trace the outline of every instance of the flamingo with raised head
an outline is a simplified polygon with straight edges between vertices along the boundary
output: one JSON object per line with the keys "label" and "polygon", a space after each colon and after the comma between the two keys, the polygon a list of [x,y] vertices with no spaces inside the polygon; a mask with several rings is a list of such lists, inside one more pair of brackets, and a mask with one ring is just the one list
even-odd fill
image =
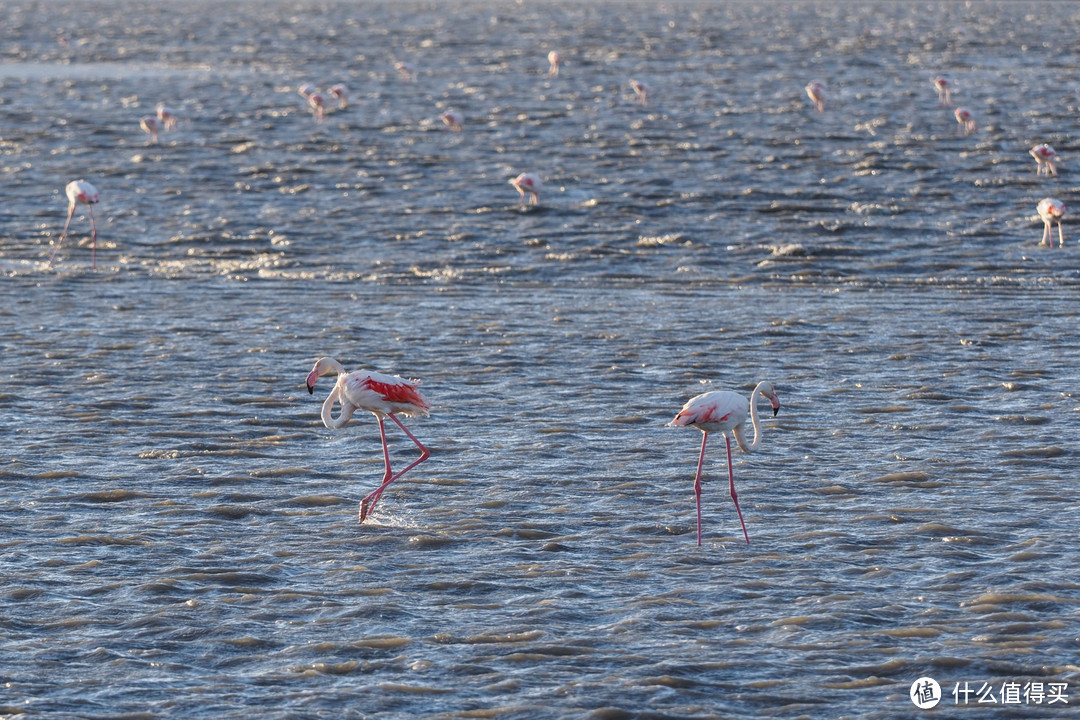
{"label": "flamingo with raised head", "polygon": [[172,131],[176,129],[177,125],[176,113],[172,108],[164,104],[159,104],[157,108],[157,115],[162,127],[166,131]]}
{"label": "flamingo with raised head", "polygon": [[636,97],[638,104],[643,106],[647,106],[648,100],[648,86],[645,82],[632,79],[630,81],[630,85]]}
{"label": "flamingo with raised head", "polygon": [[978,132],[978,127],[973,115],[968,109],[961,107],[957,107],[953,113],[958,123],[958,130],[962,131],[964,135],[972,134]]}
{"label": "flamingo with raised head", "polygon": [[1040,144],[1033,147],[1030,151],[1030,153],[1037,163],[1037,176],[1043,174],[1057,176],[1056,168],[1057,154],[1053,147],[1047,144]]}
{"label": "flamingo with raised head", "polygon": [[548,76],[551,77],[557,77],[559,74],[561,55],[556,51],[552,49],[548,54],[549,67]]}
{"label": "flamingo with raised head", "polygon": [[461,112],[454,110],[447,110],[440,115],[441,119],[448,128],[454,132],[461,132],[464,120],[464,116]]}
{"label": "flamingo with raised head", "polygon": [[99,193],[93,185],[83,179],[68,183],[65,189],[69,202],[69,209],[65,225],[53,251],[50,256],[49,263],[52,264],[56,254],[65,238],[77,205],[82,204],[87,205],[91,228],[92,254],[92,269],[96,267],[96,228],[92,211],[92,206],[99,202]]}
{"label": "flamingo with raised head", "polygon": [[[730,435],[746,453],[756,451],[760,440],[760,429],[756,405],[759,396],[769,399],[775,417],[779,409],[779,400],[771,382],[762,380],[755,388],[748,401],[744,396],[732,391],[712,391],[691,398],[668,425],[679,427],[694,427],[702,431],[703,435],[694,485],[697,507],[698,546],[701,546],[701,478],[706,445],[709,433],[719,431],[724,435],[727,449],[730,495],[737,511],[747,544],[749,544],[749,538],[738,501],[734,483]],[[754,431],[753,442],[747,443],[744,433],[748,410]]]}
{"label": "flamingo with raised head", "polygon": [[1045,198],[1037,204],[1037,211],[1044,224],[1044,232],[1040,245],[1047,245],[1052,247],[1052,235],[1051,228],[1053,221],[1057,222],[1059,234],[1059,248],[1064,246],[1063,232],[1061,220],[1065,212],[1065,204],[1058,200],[1051,198]]}
{"label": "flamingo with raised head", "polygon": [[144,132],[150,135],[151,142],[155,144],[158,143],[159,135],[161,124],[157,115],[146,115],[140,119],[140,126]]}
{"label": "flamingo with raised head", "polygon": [[942,76],[933,77],[933,83],[937,91],[939,105],[946,106],[951,104],[951,88],[950,81],[946,78]]}
{"label": "flamingo with raised head", "polygon": [[[306,384],[309,394],[313,394],[315,384],[320,376],[337,373],[337,381],[322,406],[321,417],[326,428],[339,429],[345,425],[356,410],[365,410],[375,415],[378,421],[384,458],[385,470],[380,486],[361,501],[358,520],[362,523],[370,515],[386,487],[429,457],[429,451],[402,423],[396,415],[428,416],[431,405],[418,389],[420,380],[406,380],[396,376],[363,370],[348,372],[336,359],[324,357],[318,360],[306,378]],[[384,424],[385,416],[393,420],[421,451],[420,457],[398,472],[392,472]],[[335,404],[341,405],[338,417],[334,418],[332,412]]]}
{"label": "flamingo with raised head", "polygon": [[339,83],[332,86],[327,91],[338,100],[339,109],[345,109],[348,105],[348,95],[346,85]]}
{"label": "flamingo with raised head", "polygon": [[525,205],[526,194],[530,196],[529,204],[534,205],[538,205],[538,199],[542,184],[539,177],[530,173],[522,173],[509,181],[520,193],[520,205]]}
{"label": "flamingo with raised head", "polygon": [[825,85],[821,82],[816,80],[809,83],[805,89],[808,96],[811,100],[816,112],[824,112],[825,96]]}

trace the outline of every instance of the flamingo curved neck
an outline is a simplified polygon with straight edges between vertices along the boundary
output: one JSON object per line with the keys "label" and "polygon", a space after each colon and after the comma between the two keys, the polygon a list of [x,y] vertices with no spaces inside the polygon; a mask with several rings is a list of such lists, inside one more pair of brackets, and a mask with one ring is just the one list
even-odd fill
{"label": "flamingo curved neck", "polygon": [[760,383],[754,390],[750,398],[750,416],[754,432],[753,440],[748,444],[740,426],[733,429],[733,434],[741,449],[746,452],[755,452],[759,445],[761,435],[756,402],[758,397],[762,395]]}
{"label": "flamingo curved neck", "polygon": [[334,404],[341,398],[342,394],[341,386],[336,384],[322,405],[321,416],[322,420],[327,428],[334,429],[338,429],[344,426],[351,417],[356,408],[348,402],[342,400],[341,405],[341,410],[337,418],[333,417],[332,412]]}

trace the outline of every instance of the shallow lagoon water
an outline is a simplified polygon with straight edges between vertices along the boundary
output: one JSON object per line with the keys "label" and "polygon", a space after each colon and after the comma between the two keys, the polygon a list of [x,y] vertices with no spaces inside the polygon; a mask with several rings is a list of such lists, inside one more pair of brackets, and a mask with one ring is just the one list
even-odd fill
{"label": "shallow lagoon water", "polygon": [[[1061,717],[1076,702],[958,707],[956,684],[1077,683],[1077,629],[1078,242],[1066,216],[1066,248],[1039,248],[1038,199],[1072,200],[1078,17],[1065,3],[511,4],[505,3],[116,3],[12,6],[0,32],[0,155],[6,198],[0,209],[3,526],[3,713],[55,717],[507,717],[911,717],[910,683],[932,675],[944,688],[936,716]],[[375,420],[358,416],[341,432],[324,429],[303,377],[320,355],[423,380],[433,416],[406,421],[433,456],[386,492],[372,521],[357,524],[357,505],[383,472]],[[725,486],[722,441],[709,441],[702,548],[696,547],[692,480],[700,436],[664,426],[689,396],[713,387],[748,391],[764,376],[777,383],[783,408],[765,423],[762,453],[735,456],[736,481],[752,544],[746,546]],[[64,221],[63,184],[80,176],[98,185],[98,270],[91,271],[84,211],[52,267],[46,262]],[[296,86],[347,83],[352,103],[316,125]],[[980,133],[964,138],[929,82],[938,73],[954,80],[954,100],[977,113]],[[137,121],[163,101],[179,111],[180,128],[149,145]],[[540,207],[521,209],[507,180],[526,169],[544,178]],[[1028,148],[1049,141],[1064,157],[1059,177],[1036,179]],[[801,88],[816,77],[830,88],[825,114],[814,114]],[[448,133],[437,115],[450,106],[466,113],[465,131]],[[395,463],[409,462],[412,443],[390,429]],[[1040,35],[1034,20],[1064,13],[1053,39]],[[635,105],[629,78],[650,83],[649,106]],[[559,78],[546,77],[550,48],[564,57]],[[402,82],[395,61],[417,67],[415,82]]]}

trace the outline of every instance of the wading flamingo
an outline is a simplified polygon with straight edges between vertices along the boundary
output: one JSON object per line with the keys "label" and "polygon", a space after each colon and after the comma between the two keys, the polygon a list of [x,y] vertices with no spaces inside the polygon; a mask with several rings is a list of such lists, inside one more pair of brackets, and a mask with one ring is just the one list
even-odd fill
{"label": "wading flamingo", "polygon": [[300,85],[297,89],[298,94],[302,96],[305,100],[311,95],[317,91],[315,87],[307,83],[305,83]]}
{"label": "wading flamingo", "polygon": [[977,132],[978,128],[977,124],[971,112],[965,108],[959,107],[954,110],[954,115],[958,123],[958,128],[963,131],[964,135],[968,135]]}
{"label": "wading flamingo", "polygon": [[523,173],[508,181],[520,192],[520,205],[525,205],[525,198],[527,193],[530,197],[529,204],[534,205],[538,205],[538,198],[542,183],[538,176],[530,173]]}
{"label": "wading flamingo", "polygon": [[307,97],[308,103],[311,107],[313,111],[313,116],[316,122],[321,121],[324,117],[324,99],[321,93],[316,91],[311,93]]}
{"label": "wading flamingo", "polygon": [[[417,390],[420,380],[406,380],[395,376],[364,370],[349,372],[334,358],[324,357],[318,360],[305,380],[309,394],[313,394],[315,383],[320,376],[332,373],[337,373],[337,381],[322,406],[321,418],[326,428],[339,429],[345,425],[356,410],[365,410],[375,415],[378,421],[384,458],[385,470],[380,486],[361,501],[358,520],[362,523],[370,515],[386,487],[429,457],[429,451],[400,421],[396,415],[415,416],[428,416],[431,403]],[[421,450],[421,456],[395,475],[392,471],[383,418],[389,416]],[[337,419],[332,416],[334,404],[340,404],[341,408]]]}
{"label": "wading flamingo", "polygon": [[1044,232],[1040,245],[1048,245],[1052,248],[1052,236],[1051,229],[1052,223],[1056,220],[1059,232],[1059,247],[1063,247],[1064,243],[1061,219],[1065,212],[1065,206],[1063,202],[1052,198],[1045,198],[1038,203],[1037,207],[1037,211],[1044,224]]}
{"label": "wading flamingo", "polygon": [[461,112],[454,110],[450,110],[443,112],[440,116],[445,125],[454,132],[461,132],[464,119],[463,115]]}
{"label": "wading flamingo", "polygon": [[163,104],[160,104],[157,109],[157,115],[162,127],[166,131],[171,131],[176,129],[177,123],[175,112],[172,108]]}
{"label": "wading flamingo", "polygon": [[951,93],[950,82],[946,77],[939,76],[932,79],[938,94],[939,105],[944,106],[951,104]]}
{"label": "wading flamingo", "polygon": [[151,142],[155,144],[158,143],[158,135],[161,123],[156,115],[148,115],[140,118],[140,126],[142,130],[150,135]]}
{"label": "wading flamingo", "polygon": [[638,103],[643,106],[646,106],[648,101],[648,87],[645,82],[631,79],[630,81],[630,85],[635,94]]}
{"label": "wading flamingo", "polygon": [[96,268],[96,228],[92,212],[92,205],[99,202],[99,194],[96,188],[85,180],[71,181],[66,187],[66,194],[69,200],[69,209],[66,223],[53,251],[50,256],[49,263],[51,264],[62,243],[65,238],[77,204],[81,203],[87,205],[91,226],[92,254],[92,268]]}
{"label": "wading flamingo", "polygon": [[416,73],[415,67],[408,63],[399,61],[395,63],[395,67],[404,82],[411,82],[415,79]]}
{"label": "wading flamingo", "polygon": [[[762,381],[755,388],[748,401],[743,395],[730,391],[713,391],[696,396],[687,402],[669,425],[694,427],[702,431],[703,435],[694,487],[697,505],[698,546],[701,546],[701,478],[707,438],[709,433],[719,431],[724,435],[727,449],[730,494],[737,511],[747,544],[749,539],[738,502],[734,483],[730,436],[733,435],[739,446],[747,453],[757,450],[760,438],[760,430],[755,402],[759,396],[767,398],[771,404],[774,417],[779,409],[779,399],[770,381]],[[749,415],[754,429],[754,440],[748,444],[744,436],[745,422]]]}
{"label": "wading flamingo", "polygon": [[556,77],[559,75],[560,55],[557,51],[553,50],[548,53],[549,69],[548,73],[549,77]]}
{"label": "wading flamingo", "polygon": [[806,93],[813,103],[815,111],[820,112],[824,112],[825,94],[825,87],[823,83],[815,80],[809,83],[806,87]]}
{"label": "wading flamingo", "polygon": [[339,105],[339,109],[345,109],[348,105],[347,87],[343,84],[339,83],[334,85],[329,88],[328,92],[338,100]]}
{"label": "wading flamingo", "polygon": [[1057,175],[1055,163],[1057,159],[1057,154],[1055,150],[1047,144],[1039,144],[1031,149],[1030,153],[1037,162],[1037,176],[1044,173],[1048,175]]}

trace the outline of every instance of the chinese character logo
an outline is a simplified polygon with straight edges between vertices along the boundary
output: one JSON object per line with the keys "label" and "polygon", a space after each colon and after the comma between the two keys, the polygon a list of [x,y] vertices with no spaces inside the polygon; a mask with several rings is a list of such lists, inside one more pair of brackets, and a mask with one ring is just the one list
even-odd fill
{"label": "chinese character logo", "polygon": [[935,707],[941,701],[941,688],[937,681],[930,677],[921,677],[912,683],[909,694],[914,705],[921,709],[929,709]]}

